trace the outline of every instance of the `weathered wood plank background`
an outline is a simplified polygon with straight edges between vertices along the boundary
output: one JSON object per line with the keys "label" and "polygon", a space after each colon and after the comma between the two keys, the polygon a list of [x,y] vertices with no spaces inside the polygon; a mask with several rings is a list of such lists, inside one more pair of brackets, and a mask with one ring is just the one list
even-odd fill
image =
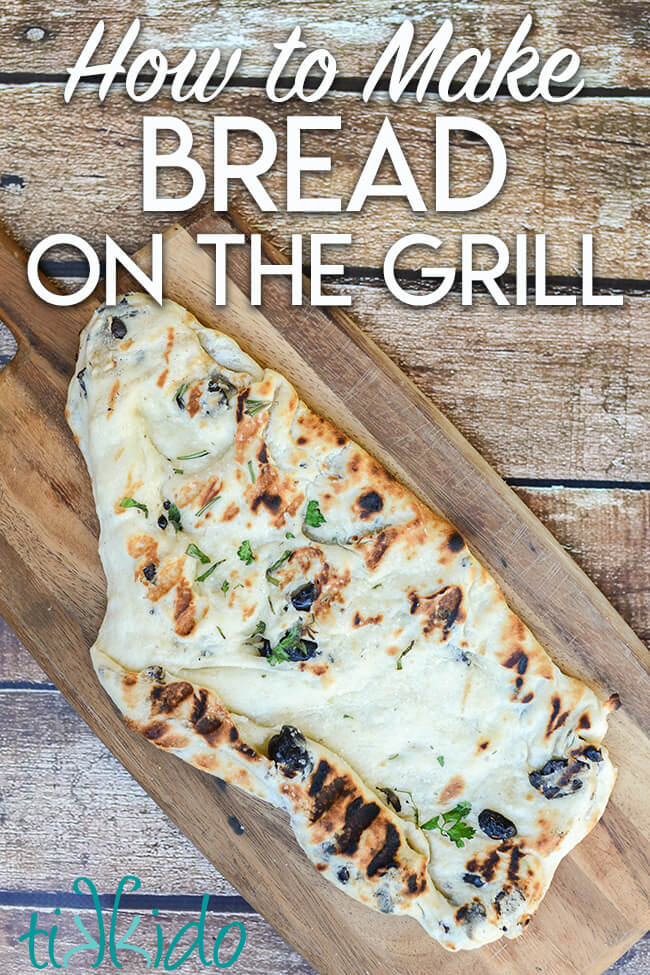
{"label": "weathered wood plank background", "polygon": [[[414,21],[419,50],[447,15],[455,22],[451,54],[474,43],[500,54],[530,5],[504,0],[385,4],[380,0],[311,0],[300,8],[308,48],[327,45],[338,61],[337,91],[309,111],[343,116],[338,138],[306,137],[306,152],[332,154],[332,174],[307,178],[304,188],[316,195],[341,195],[345,206],[382,117],[391,117],[428,206],[433,207],[432,134],[435,114],[467,110],[494,124],[507,146],[509,170],[505,188],[494,203],[470,216],[414,215],[394,200],[368,205],[361,214],[330,218],[258,213],[242,192],[232,198],[251,224],[285,250],[289,233],[321,229],[352,233],[354,246],[338,258],[348,266],[346,280],[334,289],[352,296],[352,311],[366,331],[388,352],[512,484],[642,637],[650,643],[650,270],[649,266],[650,4],[641,0],[539,0],[531,40],[546,55],[558,46],[575,46],[582,55],[585,92],[568,106],[518,105],[502,96],[491,106],[443,106],[433,91],[421,107],[408,97],[396,108],[381,94],[364,107],[357,92],[383,46],[406,16]],[[51,6],[12,0],[0,12],[0,219],[26,247],[56,231],[79,232],[100,248],[105,232],[131,250],[170,222],[172,214],[141,214],[141,116],[168,113],[185,118],[194,131],[196,155],[210,173],[211,118],[215,114],[254,115],[267,121],[279,135],[279,160],[265,184],[282,209],[286,174],[284,121],[300,107],[269,105],[259,87],[273,55],[272,42],[284,39],[298,22],[295,4],[280,0],[262,9],[254,0],[225,0],[220,5],[152,0],[102,10],[108,33],[99,54],[107,58],[134,15],[142,16],[143,29],[135,51],[154,43],[176,64],[189,45],[197,47],[200,63],[213,47],[245,49],[236,84],[208,106],[172,103],[166,92],[150,105],[133,106],[115,89],[101,106],[93,83],[84,85],[70,107],[63,104],[65,75],[98,17],[92,5],[66,0]],[[3,970],[18,975],[32,970],[17,939],[37,907],[48,928],[56,919],[51,910],[81,872],[109,893],[126,872],[139,876],[168,938],[195,916],[203,892],[213,895],[207,933],[232,920],[244,920],[249,940],[234,970],[246,975],[309,973],[310,968],[179,833],[73,712],[0,620],[0,958]],[[459,232],[547,232],[553,288],[579,294],[579,233],[594,232],[599,286],[625,295],[624,309],[498,309],[484,296],[464,310],[457,294],[428,310],[413,310],[392,300],[381,283],[380,268],[388,244],[404,233],[422,229],[446,241],[434,263],[455,263]],[[454,149],[454,187],[460,194],[476,190],[487,162],[479,143],[459,137]],[[613,967],[617,975],[645,975],[650,969],[650,939],[643,940]],[[71,289],[81,268],[68,254],[52,252],[49,270]],[[72,944],[71,897],[59,920],[57,958]],[[0,325],[0,367],[12,353],[11,341]],[[187,188],[174,172],[161,185],[171,195]],[[425,255],[412,251],[403,267],[419,268]],[[244,140],[234,142],[242,160],[253,147]]]}
{"label": "weathered wood plank background", "polygon": [[[450,48],[451,56],[465,46],[490,46],[499,57],[525,15],[532,11],[529,4],[515,0],[495,0],[488,5],[481,0],[459,0],[450,4],[441,0],[408,0],[393,5],[378,0],[309,0],[298,7],[292,0],[278,0],[264,7],[255,0],[228,0],[208,7],[200,0],[185,0],[180,5],[153,0],[144,4],[127,0],[115,8],[103,7],[100,13],[106,24],[105,45],[97,55],[110,56],[130,21],[140,16],[143,28],[134,53],[151,45],[163,48],[172,63],[176,63],[190,46],[203,55],[218,46],[225,55],[240,46],[245,53],[239,74],[253,78],[264,77],[274,42],[283,41],[298,24],[310,49],[325,46],[335,55],[341,76],[354,79],[367,73],[400,23],[408,18],[415,24],[420,50],[447,17],[452,17],[456,36]],[[586,7],[582,0],[540,0],[534,5],[535,25],[529,38],[544,55],[558,47],[573,46],[582,53],[583,76],[590,85],[622,87],[646,87],[650,76],[647,59],[650,36],[650,8],[646,0],[601,0]],[[100,15],[92,6],[73,0],[60,1],[53,12],[47,5],[10,0],[6,7],[3,26],[7,42],[2,65],[4,71],[58,73],[73,63]]]}
{"label": "weathered wood plank background", "polygon": [[[547,233],[549,274],[573,278],[580,272],[580,234],[592,231],[597,242],[595,269],[599,278],[650,279],[648,160],[650,148],[650,115],[644,98],[581,98],[566,105],[517,104],[506,98],[480,106],[480,117],[495,127],[505,143],[509,167],[504,188],[493,202],[469,214],[434,213],[434,116],[459,114],[457,104],[445,105],[432,95],[420,106],[410,97],[393,107],[383,94],[365,105],[358,94],[338,92],[308,107],[311,115],[342,115],[342,131],[306,134],[303,141],[305,155],[332,155],[331,173],[312,174],[303,179],[304,195],[341,197],[344,212],[336,215],[282,213],[286,195],[286,117],[299,111],[296,103],[270,104],[264,92],[250,86],[228,90],[212,105],[178,104],[162,93],[153,103],[134,104],[117,89],[100,104],[94,87],[81,88],[66,106],[61,83],[0,85],[0,173],[5,173],[0,191],[0,215],[29,247],[46,235],[62,231],[80,234],[101,250],[107,231],[131,252],[178,217],[173,213],[142,214],[142,115],[182,115],[194,132],[193,154],[207,172],[209,200],[212,182],[212,119],[215,114],[253,116],[272,126],[278,138],[278,160],[263,182],[280,212],[261,214],[244,190],[234,190],[232,201],[254,229],[264,231],[286,253],[291,234],[333,230],[351,233],[354,246],[342,252],[342,262],[359,267],[380,267],[390,244],[405,234],[418,231],[434,233],[444,242],[435,255],[417,248],[404,255],[404,268],[458,263],[461,232],[498,233],[513,248],[515,233]],[[344,211],[384,117],[390,117],[429,211],[414,214],[403,200],[370,201],[359,214]],[[481,141],[458,134],[451,163],[454,193],[465,196],[479,191],[489,174],[489,155]],[[161,195],[181,196],[191,187],[185,173],[169,169],[159,180]],[[257,157],[260,141],[242,136],[232,137],[232,159],[241,161]],[[161,149],[174,147],[176,138],[160,136]],[[379,180],[394,180],[387,163],[380,171]],[[56,119],[56,138],[52,133],[52,119]]]}

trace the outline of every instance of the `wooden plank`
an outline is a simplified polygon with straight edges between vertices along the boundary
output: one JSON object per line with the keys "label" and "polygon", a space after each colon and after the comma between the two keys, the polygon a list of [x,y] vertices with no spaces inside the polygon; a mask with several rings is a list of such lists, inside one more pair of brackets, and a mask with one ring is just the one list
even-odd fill
{"label": "wooden plank", "polygon": [[[201,855],[128,774],[57,691],[22,691],[0,691],[0,764],[2,768],[0,852],[0,888],[4,890],[71,890],[72,881],[82,873],[110,892],[127,872],[139,876],[147,893],[234,895],[236,891],[205,858]],[[232,830],[228,841],[236,845],[238,837]],[[57,835],[66,837],[64,843],[56,842],[54,823]],[[227,789],[222,802],[228,805]]]}
{"label": "wooden plank", "polygon": [[[25,287],[24,268],[11,246],[1,249],[2,314],[18,335],[19,353],[2,375],[4,397],[0,423],[12,451],[1,473],[5,503],[0,509],[0,606],[9,623],[91,726],[232,883],[323,972],[358,971],[420,975],[436,959],[441,973],[489,975],[529,971],[531,958],[542,959],[548,975],[600,972],[641,935],[647,923],[644,897],[647,808],[637,786],[646,761],[644,649],[613,610],[524,507],[453,428],[345,316],[329,317],[314,309],[291,309],[284,280],[269,281],[264,311],[253,316],[237,295],[247,271],[244,252],[231,264],[231,306],[215,315],[211,295],[215,267],[184,230],[173,229],[168,235],[167,291],[209,322],[216,318],[264,362],[273,348],[273,359],[315,406],[372,449],[390,469],[448,514],[504,585],[511,600],[563,665],[603,688],[617,687],[624,695],[624,708],[612,723],[608,743],[623,772],[603,822],[561,868],[534,925],[519,941],[460,956],[444,956],[413,923],[371,914],[330,886],[309,867],[278,812],[232,789],[232,810],[246,828],[235,848],[228,840],[227,820],[216,782],[164,754],[153,756],[148,744],[128,733],[98,689],[83,649],[92,638],[103,609],[103,589],[96,556],[91,495],[61,416],[61,399],[76,347],[76,332],[89,307],[58,311],[43,307]],[[192,233],[224,226],[206,218],[190,227]],[[333,353],[343,342],[348,348],[344,358]]]}
{"label": "wooden plank", "polygon": [[[555,488],[517,488],[516,492],[534,513],[551,531],[639,636],[650,645],[650,564],[647,558],[647,540],[650,527],[650,490]],[[23,647],[4,621],[0,620],[0,681],[43,681],[47,678],[32,656]]]}
{"label": "wooden plank", "polygon": [[[272,43],[282,41],[299,23],[310,49],[324,45],[336,56],[340,76],[367,75],[384,46],[405,17],[412,20],[417,30],[418,51],[430,39],[446,17],[452,17],[457,37],[449,52],[474,45],[491,47],[496,57],[500,56],[526,13],[534,12],[535,25],[530,39],[545,56],[567,44],[576,48],[582,56],[582,75],[589,84],[639,87],[648,84],[648,5],[642,0],[598,0],[590,5],[588,18],[582,0],[540,0],[532,12],[529,4],[502,0],[491,4],[489,17],[481,0],[459,0],[451,4],[436,0],[406,0],[396,7],[376,0],[353,4],[342,0],[311,0],[305,17],[287,0],[274,3],[260,15],[259,4],[252,0],[227,0],[207,10],[200,0],[187,0],[180,6],[168,0],[144,5],[130,0],[102,11],[111,45],[99,52],[110,56],[127,25],[135,15],[142,17],[143,29],[138,50],[150,45],[159,46],[174,63],[192,45],[205,57],[214,46],[227,53],[239,46],[245,51],[240,74],[258,77],[264,76],[272,59]],[[11,40],[3,57],[3,71],[60,72],[71,64],[97,21],[98,13],[78,0],[63,0],[54,11],[42,5],[28,12],[19,5],[10,5],[4,16],[6,36]]]}
{"label": "wooden plank", "polygon": [[[274,971],[283,975],[315,975],[314,971],[260,916],[227,914],[209,911],[206,918],[204,942],[207,960],[211,960],[213,948],[221,928],[233,922],[243,923],[246,931],[245,946],[231,969],[239,975],[265,975]],[[20,975],[35,971],[30,964],[27,944],[18,942],[19,936],[29,929],[31,909],[0,909],[0,954],[5,963],[5,971]],[[161,927],[165,952],[169,947],[172,939],[186,923],[198,921],[199,913],[161,911],[154,919],[149,910],[138,910],[142,920],[128,940],[130,944],[142,947],[149,953],[153,962],[156,956],[156,922]],[[38,913],[39,926],[49,932],[55,923],[58,927],[54,942],[54,956],[61,966],[66,951],[85,942],[73,920],[73,914],[78,915],[91,935],[97,933],[96,914],[88,910],[64,910],[56,916],[51,909],[40,909]],[[117,956],[124,975],[144,972],[145,959],[128,951],[118,951]],[[238,943],[239,931],[231,931],[225,937],[218,956],[222,964],[228,960]],[[72,956],[69,963],[71,971],[88,970],[97,953]],[[116,940],[125,933],[133,918],[133,911],[120,909]],[[46,937],[36,938],[35,958],[41,966],[48,958]],[[193,933],[192,928],[170,957],[170,963],[177,961],[192,942]],[[181,971],[204,971],[195,953],[180,967]],[[103,912],[107,940],[110,923],[110,912]],[[103,966],[110,967],[108,945]],[[633,969],[619,975],[637,975]]]}
{"label": "wooden plank", "polygon": [[504,477],[622,480],[642,481],[650,477],[650,300],[628,297],[623,308],[595,309],[528,308],[497,311],[488,298],[479,298],[471,308],[462,308],[457,296],[454,302],[425,309],[408,308],[391,297],[383,287],[351,286],[332,289],[352,297],[352,311],[364,330],[444,412]]}
{"label": "wooden plank", "polygon": [[[263,91],[251,88],[228,91],[214,106],[177,105],[163,96],[154,105],[135,105],[117,90],[101,105],[93,88],[84,88],[65,111],[60,84],[0,86],[0,114],[5,120],[0,137],[0,172],[17,177],[0,190],[0,215],[27,248],[46,235],[63,230],[83,235],[99,247],[107,232],[129,251],[142,245],[152,231],[163,229],[177,215],[141,213],[141,116],[153,112],[184,117],[194,130],[196,155],[212,181],[211,118],[215,113],[250,116],[265,120],[278,135],[280,155],[265,183],[281,212],[260,215],[242,188],[234,188],[233,202],[254,229],[266,231],[270,240],[284,250],[291,233],[350,232],[355,246],[341,250],[341,260],[349,265],[381,266],[388,247],[403,235],[419,230],[434,233],[444,242],[438,253],[414,250],[404,257],[404,267],[457,265],[461,232],[495,232],[511,245],[517,232],[546,232],[549,243],[548,273],[573,276],[579,273],[581,233],[594,233],[598,276],[650,279],[646,191],[650,167],[650,114],[644,99],[583,99],[560,107],[536,103],[520,106],[504,99],[471,112],[494,126],[506,144],[510,168],[503,190],[491,204],[469,214],[413,214],[401,200],[385,199],[368,203],[361,212],[327,215],[283,213],[286,178],[284,123],[297,106],[269,104]],[[433,97],[420,107],[409,98],[395,109],[381,96],[366,106],[358,95],[338,93],[308,109],[317,114],[341,114],[342,130],[304,138],[305,152],[312,155],[332,154],[332,172],[305,178],[304,193],[341,196],[345,207],[385,114],[391,118],[428,207],[433,207],[433,130],[435,114],[458,114],[458,105],[444,106]],[[471,194],[483,185],[487,172],[487,153],[480,141],[459,136],[454,149],[453,185],[457,194]],[[161,192],[178,195],[188,190],[187,178],[173,170],[160,179]],[[258,141],[242,138],[233,142],[233,158],[248,159],[259,151]]]}

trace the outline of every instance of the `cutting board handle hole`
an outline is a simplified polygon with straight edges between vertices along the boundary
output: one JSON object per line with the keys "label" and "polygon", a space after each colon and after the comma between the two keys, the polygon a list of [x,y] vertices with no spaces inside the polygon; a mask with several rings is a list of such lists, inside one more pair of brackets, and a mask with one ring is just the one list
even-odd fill
{"label": "cutting board handle hole", "polygon": [[0,373],[8,363],[12,361],[16,354],[17,350],[17,342],[7,325],[0,318]]}

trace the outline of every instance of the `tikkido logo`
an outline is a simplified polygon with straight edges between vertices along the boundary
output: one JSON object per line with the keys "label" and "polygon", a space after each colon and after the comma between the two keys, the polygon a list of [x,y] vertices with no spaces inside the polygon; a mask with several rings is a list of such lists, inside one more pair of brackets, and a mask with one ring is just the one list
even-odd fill
{"label": "tikkido logo", "polygon": [[[206,939],[205,926],[210,895],[203,894],[199,918],[183,925],[165,946],[165,939],[161,923],[155,922],[155,931],[148,940],[143,937],[146,925],[138,932],[143,915],[135,913],[126,931],[119,936],[117,931],[118,909],[127,884],[131,884],[130,892],[137,891],[142,883],[136,876],[125,876],[119,882],[114,898],[99,895],[92,881],[84,877],[77,877],[72,886],[75,895],[84,902],[81,906],[85,920],[79,912],[71,915],[77,931],[84,940],[75,944],[74,934],[60,932],[60,923],[55,923],[48,929],[38,926],[38,912],[32,912],[28,930],[19,936],[18,941],[27,943],[31,967],[40,970],[51,968],[68,970],[72,957],[82,952],[92,952],[96,955],[90,967],[97,969],[104,963],[120,969],[124,967],[119,956],[128,952],[142,956],[145,960],[147,969],[177,970],[193,956],[194,966],[198,958],[203,967],[230,968],[238,959],[246,942],[246,928],[240,920],[221,926],[212,947],[210,958],[206,954]],[[69,946],[58,960],[55,953],[57,936]],[[97,927],[97,937],[90,933],[86,924],[93,912]],[[108,932],[102,910],[102,899],[111,910]],[[123,910],[135,907],[132,895],[127,892],[123,905]],[[89,971],[87,956],[81,963],[84,971]],[[55,907],[53,913],[57,918],[61,917],[61,907]],[[160,910],[153,908],[150,913],[153,918],[157,918]],[[192,943],[181,946],[181,942],[188,935]],[[139,944],[129,940],[137,931]],[[72,967],[81,970],[73,961]],[[81,888],[86,885],[88,893]]]}

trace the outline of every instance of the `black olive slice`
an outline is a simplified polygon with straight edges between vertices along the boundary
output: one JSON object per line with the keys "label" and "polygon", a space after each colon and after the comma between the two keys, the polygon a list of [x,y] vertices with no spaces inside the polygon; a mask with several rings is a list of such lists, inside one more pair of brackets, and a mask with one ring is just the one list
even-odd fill
{"label": "black olive slice", "polygon": [[309,611],[319,592],[313,582],[308,582],[293,592],[290,598],[293,606],[298,612],[305,612]]}
{"label": "black olive slice", "polygon": [[304,736],[293,726],[283,725],[279,733],[271,738],[268,746],[269,756],[274,762],[286,775],[292,775],[298,772],[309,772],[313,766],[311,758],[307,750]]}
{"label": "black olive slice", "polygon": [[119,318],[113,318],[111,324],[111,332],[113,337],[119,340],[123,339],[127,335],[127,330],[126,326],[123,321]]}
{"label": "black olive slice", "polygon": [[493,810],[485,809],[479,815],[478,820],[481,830],[489,837],[496,840],[504,840],[513,837],[517,832],[516,826],[511,821],[501,814]]}

